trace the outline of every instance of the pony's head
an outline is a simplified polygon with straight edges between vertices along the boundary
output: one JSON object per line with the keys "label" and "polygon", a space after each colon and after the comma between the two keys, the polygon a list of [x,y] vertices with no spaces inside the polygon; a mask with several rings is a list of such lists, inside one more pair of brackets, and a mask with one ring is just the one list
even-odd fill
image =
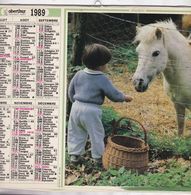
{"label": "pony's head", "polygon": [[168,59],[168,55],[167,50],[165,46],[164,29],[162,27],[151,24],[152,25],[148,25],[141,27],[137,27],[137,34],[135,40],[135,42],[139,42],[138,47],[137,45],[136,51],[138,54],[138,65],[135,73],[133,77],[133,83],[135,87],[135,88],[138,92],[142,92],[146,91],[149,85],[149,84],[153,79],[158,74],[164,70],[167,64]]}

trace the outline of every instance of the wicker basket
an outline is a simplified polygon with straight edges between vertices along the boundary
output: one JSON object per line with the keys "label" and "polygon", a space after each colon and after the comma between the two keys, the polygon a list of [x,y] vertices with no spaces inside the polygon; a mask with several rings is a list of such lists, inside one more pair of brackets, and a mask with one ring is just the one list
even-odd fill
{"label": "wicker basket", "polygon": [[[146,171],[148,167],[148,154],[149,148],[147,142],[147,134],[145,128],[137,121],[133,119],[125,117],[123,117],[118,120],[113,126],[113,130],[112,135],[108,137],[107,141],[106,148],[103,155],[103,166],[106,170],[110,167],[117,168],[124,167],[127,169],[135,170],[141,173]],[[123,119],[128,119],[129,123],[131,123],[131,121],[138,123],[144,133],[144,141],[141,139],[133,137],[116,135],[117,131],[117,128]],[[130,125],[129,129],[133,130]]]}

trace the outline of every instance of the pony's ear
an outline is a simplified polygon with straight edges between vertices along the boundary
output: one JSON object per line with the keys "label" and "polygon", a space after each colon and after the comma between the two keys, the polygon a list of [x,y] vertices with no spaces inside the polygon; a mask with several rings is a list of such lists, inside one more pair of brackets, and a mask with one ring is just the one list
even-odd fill
{"label": "pony's ear", "polygon": [[155,34],[158,40],[160,40],[162,37],[162,30],[161,29],[157,28],[155,32]]}

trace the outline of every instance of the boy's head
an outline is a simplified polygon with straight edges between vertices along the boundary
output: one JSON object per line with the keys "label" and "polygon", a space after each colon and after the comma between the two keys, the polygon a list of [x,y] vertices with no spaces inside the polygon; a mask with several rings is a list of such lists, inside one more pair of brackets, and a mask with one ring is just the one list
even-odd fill
{"label": "boy's head", "polygon": [[102,66],[108,63],[111,59],[111,54],[108,48],[102,45],[98,44],[90,44],[92,45],[87,45],[85,48],[82,58],[83,63],[87,68],[92,69],[96,69],[100,66]]}

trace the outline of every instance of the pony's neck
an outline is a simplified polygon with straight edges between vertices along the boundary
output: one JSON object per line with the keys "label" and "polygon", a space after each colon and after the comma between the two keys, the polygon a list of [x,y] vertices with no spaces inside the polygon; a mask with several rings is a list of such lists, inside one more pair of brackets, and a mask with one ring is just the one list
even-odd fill
{"label": "pony's neck", "polygon": [[177,66],[181,65],[182,67],[185,63],[185,62],[190,60],[191,52],[191,50],[188,41],[181,33],[175,30],[167,30],[165,34],[165,41],[166,47],[168,51],[169,59],[171,61],[171,65],[173,62]]}
{"label": "pony's neck", "polygon": [[182,70],[183,71],[189,66],[191,59],[191,50],[188,42],[184,36],[177,31],[171,32],[169,29],[165,34],[165,47],[167,48],[168,52],[169,60],[166,68],[163,72],[163,74],[168,83],[173,84],[176,82],[177,82],[175,78],[179,79],[178,83],[181,79],[180,78],[185,74],[182,74]]}

